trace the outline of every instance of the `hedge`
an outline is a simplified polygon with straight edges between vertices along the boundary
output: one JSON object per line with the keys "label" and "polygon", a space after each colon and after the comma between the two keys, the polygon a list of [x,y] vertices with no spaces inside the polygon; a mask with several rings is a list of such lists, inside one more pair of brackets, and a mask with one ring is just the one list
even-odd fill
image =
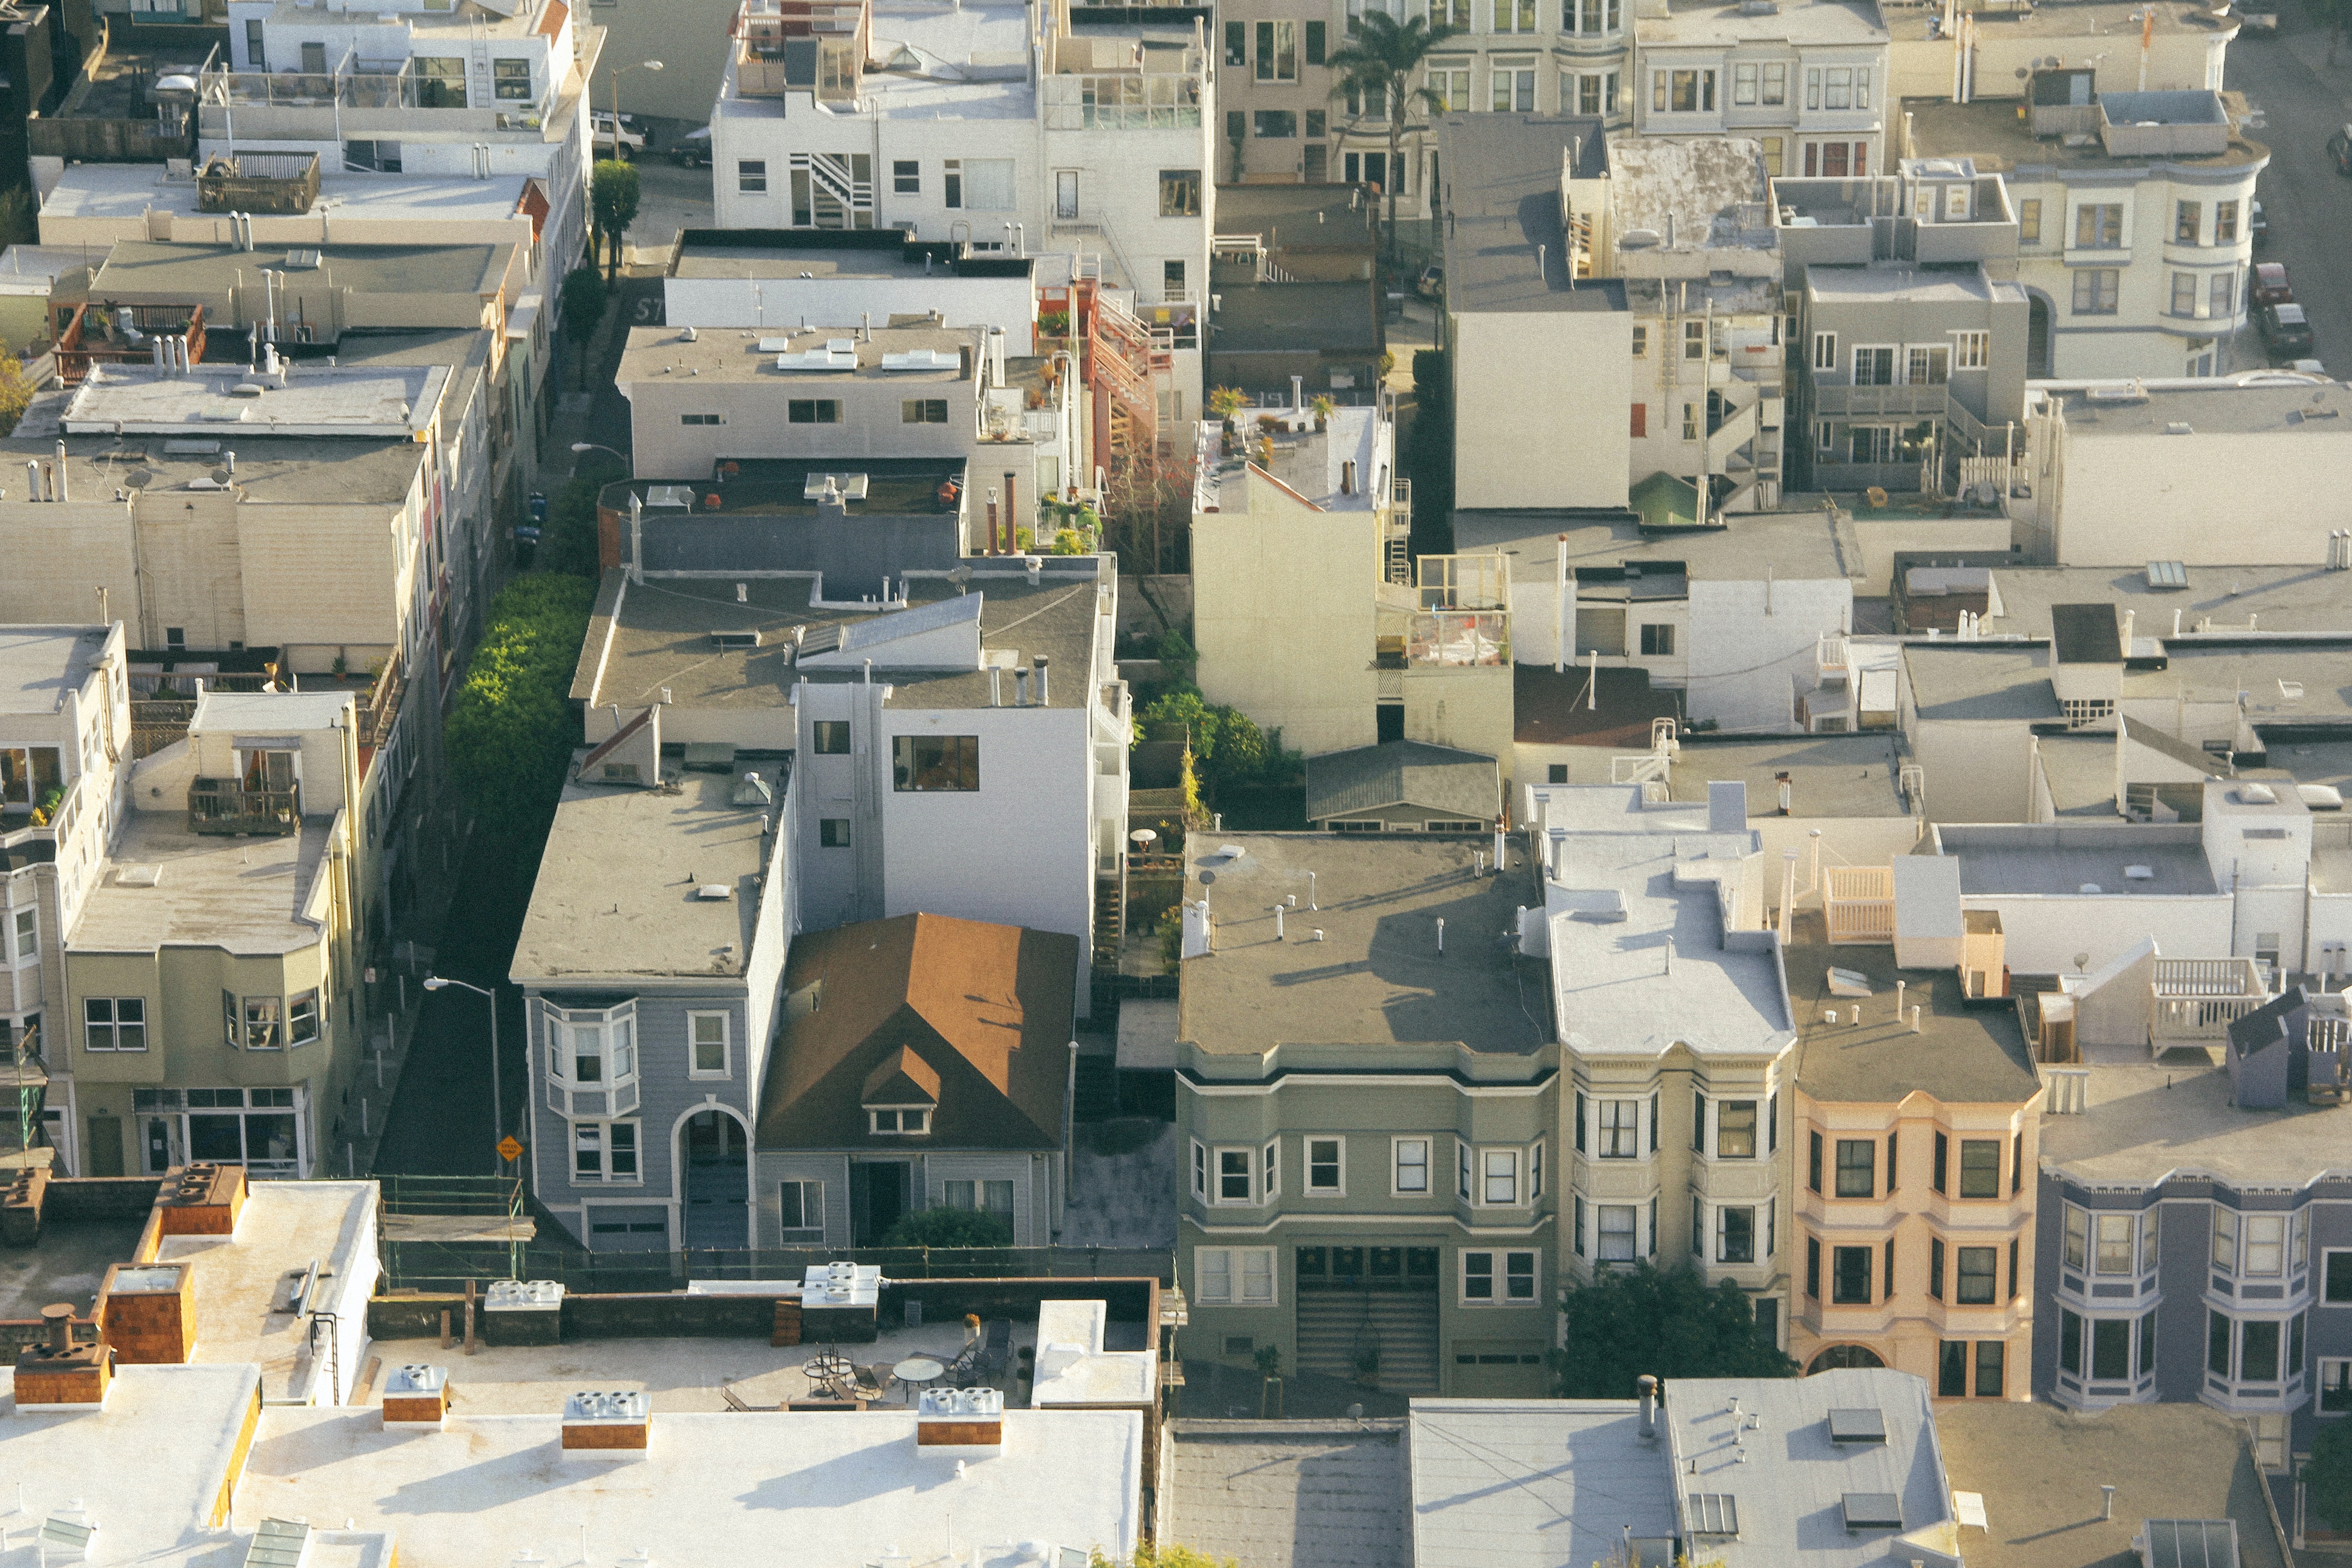
{"label": "hedge", "polygon": [[579,576],[537,574],[516,579],[492,604],[488,626],[446,724],[446,742],[454,775],[475,812],[478,826],[495,834],[518,837],[543,829],[554,808],[580,729],[569,705],[569,692],[596,591],[595,584]]}

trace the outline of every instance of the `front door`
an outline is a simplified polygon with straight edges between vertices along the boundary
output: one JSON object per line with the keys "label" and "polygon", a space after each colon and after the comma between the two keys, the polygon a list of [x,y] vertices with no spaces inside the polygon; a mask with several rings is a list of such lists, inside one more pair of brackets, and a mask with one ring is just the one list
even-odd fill
{"label": "front door", "polygon": [[853,1245],[861,1247],[880,1245],[881,1239],[910,1207],[911,1163],[908,1161],[858,1161],[851,1164],[851,1199],[854,1226]]}
{"label": "front door", "polygon": [[734,1116],[716,1109],[692,1115],[682,1129],[685,1212],[682,1226],[682,1245],[688,1247],[740,1248],[750,1246],[748,1146],[743,1126]]}
{"label": "front door", "polygon": [[142,1119],[143,1169],[145,1174],[160,1174],[184,1163],[181,1151],[180,1119],[177,1115],[150,1115]]}

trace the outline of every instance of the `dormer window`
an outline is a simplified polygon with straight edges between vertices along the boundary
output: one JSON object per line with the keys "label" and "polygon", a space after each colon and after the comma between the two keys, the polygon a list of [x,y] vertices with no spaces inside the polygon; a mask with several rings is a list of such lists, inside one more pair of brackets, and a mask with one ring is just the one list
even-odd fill
{"label": "dormer window", "polygon": [[867,1078],[861,1091],[861,1106],[867,1115],[869,1135],[895,1137],[925,1136],[930,1133],[933,1112],[939,1104],[940,1080],[937,1071],[909,1047],[902,1046],[890,1052]]}

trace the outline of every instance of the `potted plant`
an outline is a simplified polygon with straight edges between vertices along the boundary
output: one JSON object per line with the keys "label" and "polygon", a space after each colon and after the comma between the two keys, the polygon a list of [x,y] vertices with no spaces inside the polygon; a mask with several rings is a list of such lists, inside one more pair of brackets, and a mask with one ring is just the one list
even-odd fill
{"label": "potted plant", "polygon": [[1254,1354],[1254,1360],[1261,1374],[1261,1419],[1277,1420],[1282,1418],[1283,1396],[1283,1382],[1280,1373],[1281,1352],[1278,1346],[1268,1345],[1258,1348]]}
{"label": "potted plant", "polygon": [[1319,395],[1311,400],[1309,406],[1314,421],[1314,428],[1317,433],[1325,433],[1335,406],[1332,399],[1327,395]]}
{"label": "potted plant", "polygon": [[1234,428],[1234,417],[1245,405],[1245,396],[1240,389],[1229,386],[1212,388],[1207,398],[1211,413],[1221,420],[1225,433],[1232,434]]}

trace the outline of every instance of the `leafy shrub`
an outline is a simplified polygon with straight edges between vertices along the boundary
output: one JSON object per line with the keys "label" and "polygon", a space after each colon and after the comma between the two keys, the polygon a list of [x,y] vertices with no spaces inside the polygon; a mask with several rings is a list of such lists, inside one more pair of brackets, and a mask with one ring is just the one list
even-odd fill
{"label": "leafy shrub", "polygon": [[521,841],[543,833],[556,804],[579,731],[569,703],[569,690],[595,594],[595,584],[579,576],[535,574],[517,579],[493,601],[484,634],[447,720],[446,744],[452,773],[485,832]]}
{"label": "leafy shrub", "polygon": [[1012,1246],[1013,1238],[1011,1224],[999,1215],[982,1210],[940,1207],[918,1211],[902,1216],[887,1230],[882,1239],[883,1245],[897,1247],[971,1247]]}

